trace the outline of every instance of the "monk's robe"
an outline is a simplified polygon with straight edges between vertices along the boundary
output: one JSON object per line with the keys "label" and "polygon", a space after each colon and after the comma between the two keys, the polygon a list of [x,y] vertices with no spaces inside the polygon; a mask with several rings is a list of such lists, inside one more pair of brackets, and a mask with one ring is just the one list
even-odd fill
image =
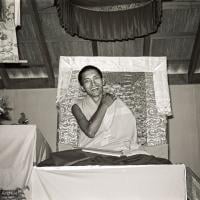
{"label": "monk's robe", "polygon": [[[81,131],[79,138],[79,148],[91,148],[116,151],[127,151],[131,150],[138,149],[139,145],[137,143],[137,137],[136,120],[133,114],[129,108],[118,98],[108,108],[101,124],[94,138],[90,138]],[[76,103],[80,108],[88,121],[96,111],[98,106],[88,95],[84,99],[80,100]]]}

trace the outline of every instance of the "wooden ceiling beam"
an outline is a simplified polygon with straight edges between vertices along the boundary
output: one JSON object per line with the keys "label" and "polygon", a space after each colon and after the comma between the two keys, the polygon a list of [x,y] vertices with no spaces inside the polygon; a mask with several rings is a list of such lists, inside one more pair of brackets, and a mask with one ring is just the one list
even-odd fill
{"label": "wooden ceiling beam", "polygon": [[192,80],[191,80],[190,84],[200,84],[200,73],[195,73],[193,76]]}
{"label": "wooden ceiling beam", "polygon": [[187,74],[168,74],[168,81],[169,85],[184,85],[188,83],[187,76]]}
{"label": "wooden ceiling beam", "polygon": [[169,1],[163,2],[162,6],[163,10],[174,9],[182,9],[195,8],[200,7],[200,3],[199,1],[189,0],[191,1],[186,1],[182,0],[184,1]]}
{"label": "wooden ceiling beam", "polygon": [[143,48],[143,56],[150,56],[151,54],[151,36],[149,35],[150,36],[146,36],[144,37]]}
{"label": "wooden ceiling beam", "polygon": [[195,40],[193,47],[192,53],[189,66],[188,73],[188,79],[189,83],[192,83],[193,81],[193,77],[196,69],[199,64],[200,66],[200,22],[199,20],[199,24]]}
{"label": "wooden ceiling beam", "polygon": [[31,89],[44,88],[48,88],[49,84],[49,82],[48,78],[29,78],[25,79],[21,78],[18,78],[14,79],[10,79],[10,89]]}
{"label": "wooden ceiling beam", "polygon": [[2,81],[3,87],[6,89],[10,89],[10,79],[6,70],[5,65],[4,63],[0,63],[0,73]]}
{"label": "wooden ceiling beam", "polygon": [[151,38],[154,39],[175,39],[179,38],[181,39],[190,38],[194,38],[196,34],[195,32],[172,32],[174,33],[169,32],[167,33],[156,33],[151,35]]}
{"label": "wooden ceiling beam", "polygon": [[[169,85],[184,85],[188,84],[188,79],[187,74],[168,74],[168,79]],[[200,84],[200,73],[198,73],[194,74],[194,76],[192,82],[189,84]]]}
{"label": "wooden ceiling beam", "polygon": [[92,48],[93,56],[98,56],[98,44],[96,40],[92,40]]}
{"label": "wooden ceiling beam", "polygon": [[2,80],[0,78],[0,89],[4,89],[4,85]]}
{"label": "wooden ceiling beam", "polygon": [[37,9],[36,0],[29,0],[29,4],[31,8],[31,14],[33,22],[34,29],[36,33],[37,40],[40,47],[41,52],[43,56],[44,64],[46,67],[47,72],[49,80],[49,87],[55,87],[55,80],[53,68],[50,57],[49,51],[47,45],[45,41],[45,37],[43,31],[42,32],[42,27],[38,11]]}
{"label": "wooden ceiling beam", "polygon": [[29,69],[31,67],[37,67],[40,68],[38,67],[43,68],[46,66],[43,64],[39,64],[29,63],[25,63],[18,65],[15,64],[17,63],[7,63],[6,66],[7,69],[17,69],[15,70],[26,69],[26,68]]}
{"label": "wooden ceiling beam", "polygon": [[170,64],[180,64],[184,63],[185,64],[189,64],[190,60],[191,59],[167,59],[167,63]]}

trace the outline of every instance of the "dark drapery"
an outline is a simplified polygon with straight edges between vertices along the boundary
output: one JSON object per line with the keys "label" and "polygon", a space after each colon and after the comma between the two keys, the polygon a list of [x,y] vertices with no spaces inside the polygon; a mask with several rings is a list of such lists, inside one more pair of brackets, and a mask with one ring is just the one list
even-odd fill
{"label": "dark drapery", "polygon": [[85,39],[104,41],[122,40],[133,39],[136,37],[140,37],[152,33],[156,31],[160,22],[161,14],[161,0],[95,0],[56,0],[56,5],[61,25],[68,33],[72,35],[76,35]]}
{"label": "dark drapery", "polygon": [[2,14],[3,16],[2,11],[2,1],[0,0],[0,22],[2,19]]}

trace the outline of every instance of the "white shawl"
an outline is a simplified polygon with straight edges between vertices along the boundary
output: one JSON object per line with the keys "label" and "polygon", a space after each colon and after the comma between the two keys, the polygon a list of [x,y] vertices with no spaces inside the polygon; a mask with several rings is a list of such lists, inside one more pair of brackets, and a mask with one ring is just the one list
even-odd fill
{"label": "white shawl", "polygon": [[[136,120],[134,116],[128,107],[119,99],[116,99],[113,103],[107,110],[101,125],[99,129],[94,138],[90,138],[86,136],[82,131],[79,139],[79,147],[90,148],[102,149],[107,150],[124,151],[138,148],[137,139]],[[97,109],[98,105],[88,96],[77,103],[88,120],[90,119]]]}

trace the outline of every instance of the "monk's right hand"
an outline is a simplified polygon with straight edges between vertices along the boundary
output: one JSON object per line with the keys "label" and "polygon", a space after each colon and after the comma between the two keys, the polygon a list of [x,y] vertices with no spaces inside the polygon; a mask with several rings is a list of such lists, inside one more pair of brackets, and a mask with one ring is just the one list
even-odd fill
{"label": "monk's right hand", "polygon": [[109,93],[107,93],[102,96],[101,104],[106,106],[107,107],[111,106],[112,104],[116,99],[117,98],[113,95]]}

